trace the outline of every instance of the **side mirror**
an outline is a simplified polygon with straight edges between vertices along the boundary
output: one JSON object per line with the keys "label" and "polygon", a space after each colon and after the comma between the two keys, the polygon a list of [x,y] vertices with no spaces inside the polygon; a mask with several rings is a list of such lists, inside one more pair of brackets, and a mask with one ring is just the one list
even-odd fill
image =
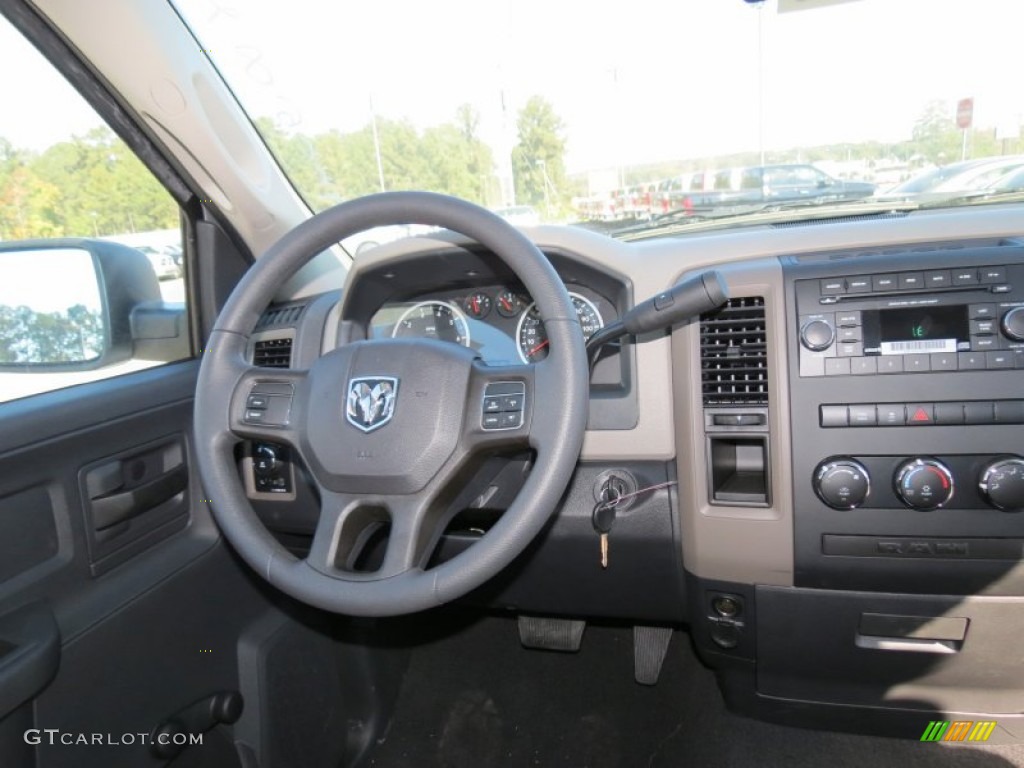
{"label": "side mirror", "polygon": [[4,371],[89,371],[134,358],[173,360],[188,355],[188,336],[183,305],[167,305],[162,301],[159,283],[149,259],[141,251],[117,243],[91,239],[69,238],[0,243],[0,368]]}

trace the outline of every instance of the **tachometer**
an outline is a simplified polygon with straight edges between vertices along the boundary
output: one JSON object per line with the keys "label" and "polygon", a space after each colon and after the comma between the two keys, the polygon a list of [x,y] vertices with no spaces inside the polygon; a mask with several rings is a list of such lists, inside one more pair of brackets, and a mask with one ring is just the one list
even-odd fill
{"label": "tachometer", "polygon": [[[538,310],[535,303],[531,303],[520,319],[517,328],[517,337],[519,356],[524,363],[536,362],[545,359],[548,353],[548,339]],[[585,338],[587,339],[603,327],[604,323],[600,313],[594,303],[579,294],[569,292]]]}
{"label": "tachometer", "polygon": [[470,343],[470,334],[466,317],[455,305],[443,301],[431,300],[417,303],[404,312],[396,324],[392,333],[393,338],[408,337],[430,338],[453,342],[468,347]]}

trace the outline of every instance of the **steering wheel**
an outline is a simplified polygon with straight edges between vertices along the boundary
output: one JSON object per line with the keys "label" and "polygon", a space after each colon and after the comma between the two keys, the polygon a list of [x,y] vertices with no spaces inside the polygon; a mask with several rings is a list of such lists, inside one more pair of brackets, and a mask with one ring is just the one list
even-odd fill
{"label": "steering wheel", "polygon": [[[209,338],[199,371],[194,413],[196,463],[217,524],[244,560],[263,578],[295,599],[333,612],[364,616],[398,615],[431,608],[462,596],[506,567],[543,529],[567,486],[579,456],[586,422],[589,378],[582,331],[566,288],[544,255],[527,238],[494,213],[459,199],[426,192],[393,192],[364,197],[320,212],[288,233],[250,268],[228,299]],[[255,368],[246,359],[247,342],[260,316],[280,286],[308,260],[340,240],[371,227],[402,223],[430,224],[463,233],[500,257],[523,283],[539,309],[551,345],[547,358],[531,365],[488,366],[468,348],[432,339],[359,340],[321,356],[306,370]],[[308,556],[298,559],[276,541],[255,515],[240,482],[233,448],[244,438],[287,444],[302,457],[320,499],[319,518]],[[532,471],[509,509],[481,539],[452,559],[429,569],[426,563],[447,522],[446,509],[475,457],[502,449],[530,447],[536,453]],[[371,573],[353,568],[354,560],[372,531],[390,529],[381,566]],[[488,415],[500,406],[497,422]]]}

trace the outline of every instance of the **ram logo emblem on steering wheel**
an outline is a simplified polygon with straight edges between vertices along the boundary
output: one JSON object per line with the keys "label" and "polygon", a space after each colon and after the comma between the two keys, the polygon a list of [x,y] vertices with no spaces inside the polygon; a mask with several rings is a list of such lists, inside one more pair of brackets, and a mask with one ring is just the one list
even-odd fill
{"label": "ram logo emblem on steering wheel", "polygon": [[348,422],[364,432],[370,432],[383,426],[391,420],[394,414],[398,385],[397,377],[356,377],[349,381],[348,388],[346,415]]}

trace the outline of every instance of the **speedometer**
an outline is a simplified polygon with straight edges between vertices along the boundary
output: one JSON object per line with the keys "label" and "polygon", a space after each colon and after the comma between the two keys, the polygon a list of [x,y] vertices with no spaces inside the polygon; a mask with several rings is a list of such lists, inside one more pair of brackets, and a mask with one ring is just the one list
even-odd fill
{"label": "speedometer", "polygon": [[[519,356],[524,363],[536,362],[545,359],[548,353],[548,339],[536,303],[531,303],[519,320],[517,331],[517,339]],[[576,293],[570,292],[569,295],[572,301],[585,338],[589,339],[592,335],[602,328],[604,324],[601,314],[593,302]]]}
{"label": "speedometer", "polygon": [[470,334],[466,316],[454,305],[445,301],[432,300],[417,303],[405,311],[396,324],[392,333],[392,338],[411,337],[429,338],[452,342],[468,347],[470,343]]}

